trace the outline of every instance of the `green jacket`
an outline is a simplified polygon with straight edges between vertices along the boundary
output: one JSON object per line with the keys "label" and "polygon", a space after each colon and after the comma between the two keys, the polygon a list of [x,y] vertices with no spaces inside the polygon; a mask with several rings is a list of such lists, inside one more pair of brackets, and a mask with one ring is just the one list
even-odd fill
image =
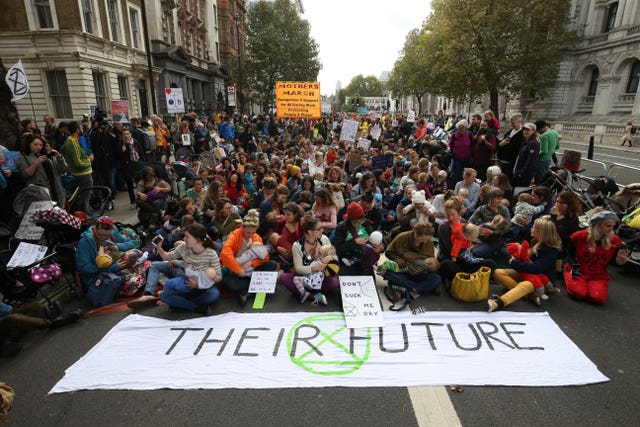
{"label": "green jacket", "polygon": [[69,136],[61,148],[60,151],[68,165],[69,172],[74,176],[82,176],[92,173],[91,163],[87,156],[85,151],[77,139]]}
{"label": "green jacket", "polygon": [[435,251],[433,241],[428,241],[419,248],[415,247],[413,231],[407,231],[399,234],[395,237],[386,250],[386,254],[389,259],[396,259],[401,258],[409,262],[413,262],[420,259],[435,257]]}

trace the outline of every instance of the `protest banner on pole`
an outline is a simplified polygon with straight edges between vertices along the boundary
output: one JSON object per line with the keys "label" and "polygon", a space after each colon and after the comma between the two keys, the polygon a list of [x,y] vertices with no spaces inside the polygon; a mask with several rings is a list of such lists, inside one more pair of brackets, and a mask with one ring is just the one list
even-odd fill
{"label": "protest banner on pole", "polygon": [[29,92],[29,86],[24,69],[20,58],[17,63],[8,70],[5,79],[6,83],[11,91],[13,96],[10,102],[15,102],[25,97]]}
{"label": "protest banner on pole", "polygon": [[167,111],[169,114],[184,113],[185,109],[183,96],[183,92],[182,88],[165,88],[166,99],[167,105]]}
{"label": "protest banner on pole", "polygon": [[278,118],[321,118],[321,107],[320,82],[277,81],[276,84],[276,113]]}
{"label": "protest banner on pole", "polygon": [[127,100],[117,100],[111,102],[112,117],[114,123],[129,123],[129,106]]}

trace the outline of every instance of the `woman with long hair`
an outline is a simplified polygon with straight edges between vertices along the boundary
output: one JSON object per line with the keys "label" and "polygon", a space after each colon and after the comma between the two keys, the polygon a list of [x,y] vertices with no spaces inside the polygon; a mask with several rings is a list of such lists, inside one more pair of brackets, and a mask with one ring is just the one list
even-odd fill
{"label": "woman with long hair", "polygon": [[31,133],[24,133],[22,137],[22,151],[20,156],[15,159],[15,167],[24,180],[26,185],[32,184],[44,187],[48,189],[52,200],[58,203],[58,206],[64,206],[65,192],[60,179],[61,174],[67,170],[67,165],[63,157],[58,151],[51,149],[47,152],[44,148],[46,144],[39,135]]}
{"label": "woman with long hair", "polygon": [[208,233],[216,242],[223,244],[226,240],[231,232],[239,226],[241,218],[239,214],[233,211],[233,206],[230,200],[226,198],[220,198],[216,203],[213,215],[209,224]]}
{"label": "woman with long hair", "polygon": [[243,179],[241,175],[238,171],[234,170],[229,173],[227,180],[224,186],[225,191],[228,199],[232,201],[233,204],[237,206],[243,211],[247,208],[249,204],[250,198],[244,187]]}
{"label": "woman with long hair", "polygon": [[554,291],[554,285],[556,277],[555,264],[562,244],[554,223],[547,216],[535,220],[531,232],[532,242],[536,242],[529,249],[530,262],[517,259],[512,257],[509,261],[510,269],[495,269],[493,276],[496,281],[509,289],[506,293],[496,298],[488,299],[487,308],[489,312],[501,309],[526,296],[536,305],[541,306],[541,299],[534,291],[534,286],[531,281],[523,280],[519,273],[545,274],[551,286],[545,286],[547,291]]}
{"label": "woman with long hair", "polygon": [[274,232],[269,237],[269,242],[275,249],[278,254],[282,257],[284,261],[291,261],[293,256],[291,250],[293,243],[301,237],[303,233],[302,220],[302,209],[294,202],[288,202],[282,207],[283,216],[276,224]]}
{"label": "woman with long hair", "polygon": [[141,222],[146,224],[156,226],[161,213],[165,206],[166,198],[171,191],[170,185],[165,181],[157,177],[155,171],[152,167],[146,166],[142,169],[141,178],[137,184],[136,193],[136,203],[139,208],[138,217]]}
{"label": "woman with long hair", "polygon": [[502,173],[497,173],[493,178],[490,184],[494,187],[498,188],[502,191],[504,195],[503,200],[507,200],[510,206],[513,201],[513,189],[509,180],[509,178],[506,174]]}
{"label": "woman with long hair", "polygon": [[318,218],[322,227],[324,228],[325,232],[331,232],[337,225],[337,215],[338,209],[333,199],[329,190],[322,188],[315,193],[315,202],[312,207],[311,210],[313,217]]}
{"label": "woman with long hair", "polygon": [[562,258],[566,257],[570,241],[570,236],[580,229],[579,221],[579,217],[582,213],[582,206],[577,196],[572,191],[562,191],[556,196],[555,205],[550,209],[551,219],[556,225],[557,230],[562,240]]}
{"label": "woman with long hair", "polygon": [[375,177],[373,173],[369,172],[363,173],[358,182],[351,191],[351,202],[358,202],[366,192],[371,192],[374,194],[381,194],[380,190],[377,186]]}
{"label": "woman with long hair", "polygon": [[567,292],[571,298],[582,300],[587,300],[596,304],[603,304],[607,302],[610,279],[607,267],[614,258],[617,265],[624,265],[629,259],[632,252],[628,249],[623,249],[622,242],[618,236],[614,234],[614,228],[618,219],[616,214],[611,211],[601,211],[590,217],[589,228],[573,233],[570,238],[571,242],[569,253],[572,265],[567,264],[564,275]]}
{"label": "woman with long hair", "polygon": [[[327,236],[323,234],[323,229],[319,220],[308,216],[303,222],[304,235],[292,245],[294,272],[281,273],[277,281],[299,298],[303,304],[309,297],[313,296],[313,304],[327,305],[326,293],[336,290],[339,286],[339,280],[337,274],[325,274],[319,287],[313,288],[310,283],[305,285],[305,280],[296,280],[296,277],[308,276],[314,273],[325,271],[331,262],[337,268],[337,255],[322,255],[322,250],[332,246]],[[333,272],[338,273],[335,268]]]}
{"label": "woman with long hair", "polygon": [[216,285],[222,280],[220,261],[214,247],[214,243],[208,235],[204,226],[194,223],[186,227],[184,234],[184,243],[169,253],[164,252],[160,247],[159,253],[169,260],[182,258],[185,262],[185,275],[172,278],[164,283],[163,291],[160,295],[160,300],[170,307],[195,312],[200,312],[207,315],[212,315],[211,305],[218,300],[220,293]]}

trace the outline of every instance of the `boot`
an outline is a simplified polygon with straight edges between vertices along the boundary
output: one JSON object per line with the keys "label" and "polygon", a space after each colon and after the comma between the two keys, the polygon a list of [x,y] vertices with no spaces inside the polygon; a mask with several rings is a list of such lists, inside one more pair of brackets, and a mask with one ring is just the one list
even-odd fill
{"label": "boot", "polygon": [[83,317],[84,313],[82,310],[78,309],[61,315],[51,321],[51,328],[56,328],[68,325],[75,322]]}

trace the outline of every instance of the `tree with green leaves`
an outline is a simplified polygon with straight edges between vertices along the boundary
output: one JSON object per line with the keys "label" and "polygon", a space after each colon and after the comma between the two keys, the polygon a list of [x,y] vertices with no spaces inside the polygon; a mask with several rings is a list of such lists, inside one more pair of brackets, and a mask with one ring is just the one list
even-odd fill
{"label": "tree with green leaves", "polygon": [[[577,39],[575,32],[570,29],[570,2],[563,0],[468,0],[464,2],[457,0],[432,0],[432,12],[417,37],[417,58],[423,74],[422,82],[430,93],[468,101],[476,100],[488,93],[490,98],[490,108],[497,113],[499,96],[515,97],[532,101],[545,97],[556,82],[560,63],[566,51]],[[403,81],[392,83],[403,94],[408,94],[409,80],[403,73],[416,74],[415,68],[404,72],[402,67],[409,68],[402,60],[411,53],[407,50],[408,38],[398,69],[398,78]]]}
{"label": "tree with green leaves", "polygon": [[316,81],[321,66],[318,56],[318,47],[315,41],[310,35],[310,26],[307,20],[302,19],[299,15],[297,6],[289,0],[280,0],[270,1],[260,0],[249,12],[247,25],[248,43],[247,41],[248,55],[246,59],[248,81],[253,99],[266,110],[275,103],[275,81]]}
{"label": "tree with green leaves", "polygon": [[[429,54],[433,51],[429,46],[427,36],[424,29],[414,29],[408,34],[400,56],[396,61],[387,85],[388,89],[396,96],[415,96],[418,101],[419,109],[421,109],[421,103],[422,97],[436,88],[437,81],[434,81],[434,73],[426,71],[426,69],[435,65],[429,61]],[[420,110],[417,114],[421,114]]]}
{"label": "tree with green leaves", "polygon": [[365,77],[361,74],[354,77],[348,85],[342,90],[346,96],[378,97],[383,95],[383,87],[382,82],[372,75],[370,75]]}

